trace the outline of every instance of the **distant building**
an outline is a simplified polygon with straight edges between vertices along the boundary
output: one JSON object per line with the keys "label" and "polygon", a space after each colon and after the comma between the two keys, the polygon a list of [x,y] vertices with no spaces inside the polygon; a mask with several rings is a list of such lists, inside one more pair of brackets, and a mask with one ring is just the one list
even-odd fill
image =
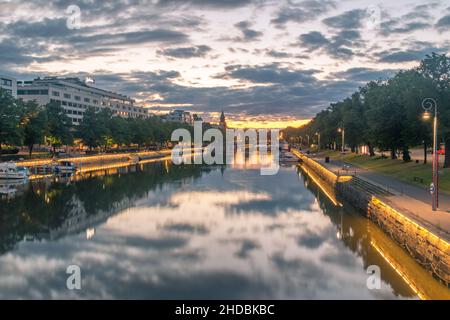
{"label": "distant building", "polygon": [[227,129],[227,125],[225,116],[223,110],[220,117],[220,120],[219,125],[221,129]]}
{"label": "distant building", "polygon": [[4,89],[5,90],[14,97],[17,98],[17,80],[13,78],[1,75],[0,76],[0,88]]}
{"label": "distant building", "polygon": [[39,105],[45,105],[51,102],[55,102],[60,103],[73,124],[77,125],[82,121],[85,111],[89,107],[93,107],[98,111],[105,108],[109,109],[117,116],[128,118],[149,118],[148,110],[142,107],[136,106],[134,100],[126,96],[90,86],[78,78],[68,78],[46,77],[42,79],[39,78],[32,81],[19,81],[17,88],[17,96],[25,101],[36,100]]}
{"label": "distant building", "polygon": [[203,122],[203,121],[202,117],[198,116],[200,115],[194,114],[193,115],[193,121],[198,121]]}
{"label": "distant building", "polygon": [[187,112],[183,110],[174,110],[165,116],[166,121],[172,122],[176,122],[183,123],[192,124],[193,122],[193,118],[189,111]]}

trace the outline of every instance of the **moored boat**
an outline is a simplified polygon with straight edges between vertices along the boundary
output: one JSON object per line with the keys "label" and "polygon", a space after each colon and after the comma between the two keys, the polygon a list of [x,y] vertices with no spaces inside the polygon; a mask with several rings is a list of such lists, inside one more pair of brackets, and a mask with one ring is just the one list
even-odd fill
{"label": "moored boat", "polygon": [[280,161],[283,162],[299,162],[299,160],[295,155],[290,152],[282,152],[280,156]]}
{"label": "moored boat", "polygon": [[0,163],[0,180],[18,180],[27,179],[29,175],[29,170],[25,167],[17,166],[16,164],[12,162],[7,162],[9,163]]}
{"label": "moored boat", "polygon": [[73,172],[77,170],[77,166],[72,162],[68,161],[60,161],[55,167],[55,171],[58,172]]}

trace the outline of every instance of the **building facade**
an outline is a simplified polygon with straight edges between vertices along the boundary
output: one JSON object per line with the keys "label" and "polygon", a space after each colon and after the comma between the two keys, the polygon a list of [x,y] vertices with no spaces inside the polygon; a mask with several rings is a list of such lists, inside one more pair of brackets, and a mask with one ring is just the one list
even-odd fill
{"label": "building facade", "polygon": [[1,88],[5,90],[14,97],[17,98],[17,80],[13,78],[6,76],[0,75],[0,88]]}
{"label": "building facade", "polygon": [[51,102],[59,102],[74,125],[78,125],[82,120],[85,112],[88,107],[93,107],[98,111],[107,108],[111,110],[114,115],[126,118],[149,118],[148,109],[136,105],[134,100],[126,96],[90,86],[78,78],[68,78],[47,77],[36,79],[32,81],[19,81],[17,84],[17,97],[27,101],[34,100],[40,105],[45,105]]}
{"label": "building facade", "polygon": [[192,124],[193,122],[193,118],[190,112],[188,112],[181,110],[174,110],[165,116],[166,121],[172,122],[176,122],[183,123]]}

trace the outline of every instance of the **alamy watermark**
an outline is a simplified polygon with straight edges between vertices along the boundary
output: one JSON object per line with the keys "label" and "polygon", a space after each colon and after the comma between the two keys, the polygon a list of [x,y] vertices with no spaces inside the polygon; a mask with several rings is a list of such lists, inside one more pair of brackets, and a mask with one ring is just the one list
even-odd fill
{"label": "alamy watermark", "polygon": [[66,15],[67,13],[68,17],[66,21],[66,25],[68,29],[72,30],[81,28],[81,10],[79,6],[75,5],[69,5],[66,10]]}
{"label": "alamy watermark", "polygon": [[66,273],[69,274],[69,275],[66,281],[66,286],[68,290],[81,290],[81,268],[77,265],[69,265],[66,270]]}
{"label": "alamy watermark", "polygon": [[368,289],[371,290],[377,290],[381,289],[381,270],[379,266],[375,265],[370,265],[367,269],[366,273],[370,275],[367,279],[366,284]]}
{"label": "alamy watermark", "polygon": [[174,130],[171,137],[171,141],[178,143],[172,151],[172,162],[177,165],[183,164],[205,164],[210,165],[219,164],[235,164],[238,159],[245,162],[245,159],[258,159],[261,175],[274,175],[278,173],[279,167],[279,129],[253,129],[224,129],[212,128],[203,132],[203,126],[201,120],[194,122],[194,135],[193,139],[190,131],[182,128]]}

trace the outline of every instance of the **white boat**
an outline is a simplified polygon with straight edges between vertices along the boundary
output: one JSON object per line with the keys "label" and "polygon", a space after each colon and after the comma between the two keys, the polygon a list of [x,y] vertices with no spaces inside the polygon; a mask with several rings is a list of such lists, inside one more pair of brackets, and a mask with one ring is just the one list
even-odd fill
{"label": "white boat", "polygon": [[285,152],[280,155],[280,161],[285,162],[299,162],[298,156],[297,158],[294,154],[293,154],[289,152]]}
{"label": "white boat", "polygon": [[281,141],[279,144],[280,151],[289,151],[290,149],[289,144],[287,142]]}
{"label": "white boat", "polygon": [[15,163],[10,162],[8,163],[0,163],[0,179],[13,180],[20,180],[27,179],[29,175],[29,170],[25,167],[21,167],[16,165]]}
{"label": "white boat", "polygon": [[77,166],[72,162],[66,161],[60,161],[58,165],[55,167],[57,172],[73,172],[77,170]]}

